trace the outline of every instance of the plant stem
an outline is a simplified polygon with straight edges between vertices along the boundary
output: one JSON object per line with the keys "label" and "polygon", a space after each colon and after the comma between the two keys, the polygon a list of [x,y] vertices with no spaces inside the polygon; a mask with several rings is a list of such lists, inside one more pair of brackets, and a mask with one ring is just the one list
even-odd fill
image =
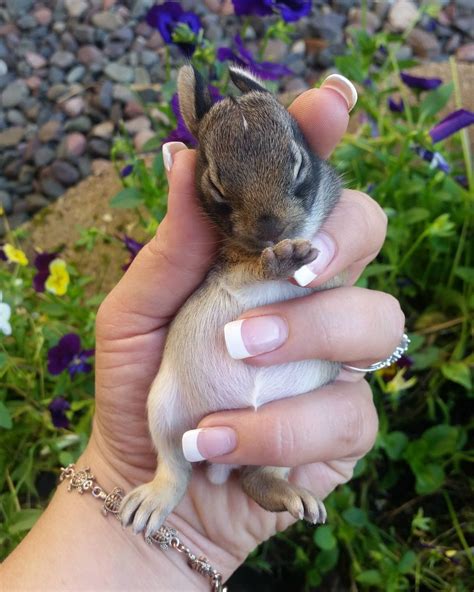
{"label": "plant stem", "polygon": [[19,513],[21,510],[21,506],[18,499],[16,490],[14,485],[11,479],[8,469],[6,469],[5,476],[6,481],[8,486],[8,488],[13,497],[13,501],[16,509]]}
{"label": "plant stem", "polygon": [[466,555],[472,567],[474,568],[474,558],[470,547],[467,542],[455,512],[450,498],[448,494],[444,491],[443,495],[445,499],[447,507],[455,529],[459,539],[466,553]]}

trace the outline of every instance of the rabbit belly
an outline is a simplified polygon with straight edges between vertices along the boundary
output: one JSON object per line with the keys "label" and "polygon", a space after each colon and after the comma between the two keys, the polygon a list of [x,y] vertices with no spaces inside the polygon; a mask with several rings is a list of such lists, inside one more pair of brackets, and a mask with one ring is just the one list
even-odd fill
{"label": "rabbit belly", "polygon": [[221,284],[214,284],[208,280],[185,304],[170,328],[160,370],[151,388],[148,403],[149,423],[152,436],[158,433],[174,438],[180,438],[184,431],[195,428],[201,419],[208,414],[219,410],[251,407],[255,409],[268,402],[305,393],[333,380],[338,373],[338,363],[316,360],[308,360],[257,369],[229,356],[224,342],[224,326],[227,322],[235,320],[244,310],[270,303],[306,295],[313,290],[298,288],[286,282],[270,282],[253,285],[233,293]]}

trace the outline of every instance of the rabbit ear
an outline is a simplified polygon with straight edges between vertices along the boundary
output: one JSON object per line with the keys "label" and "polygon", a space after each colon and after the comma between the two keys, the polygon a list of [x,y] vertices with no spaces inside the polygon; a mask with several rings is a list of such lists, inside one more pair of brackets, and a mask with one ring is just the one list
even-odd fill
{"label": "rabbit ear", "polygon": [[260,80],[250,72],[242,68],[235,66],[230,66],[229,69],[230,77],[232,81],[238,89],[245,93],[252,91],[269,92]]}
{"label": "rabbit ear", "polygon": [[177,82],[180,110],[186,125],[193,135],[197,137],[200,121],[205,114],[209,111],[212,105],[212,101],[207,86],[198,71],[192,65],[185,65],[179,71]]}

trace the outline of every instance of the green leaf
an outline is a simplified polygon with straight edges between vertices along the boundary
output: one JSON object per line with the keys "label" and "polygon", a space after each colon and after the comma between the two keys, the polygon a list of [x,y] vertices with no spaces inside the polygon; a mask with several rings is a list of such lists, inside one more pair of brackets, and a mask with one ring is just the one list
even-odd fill
{"label": "green leaf", "polygon": [[435,90],[428,93],[424,99],[420,103],[420,118],[426,118],[432,117],[435,115],[447,104],[453,91],[453,83],[449,83],[439,87]]}
{"label": "green leaf", "polygon": [[138,189],[130,187],[124,189],[114,196],[110,201],[111,207],[122,208],[133,208],[138,206],[142,204],[143,200],[141,193]]}
{"label": "green leaf", "polygon": [[414,567],[416,563],[416,554],[410,550],[405,553],[402,557],[398,565],[398,571],[403,574],[409,573]]}
{"label": "green leaf", "polygon": [[436,458],[452,454],[456,451],[459,433],[458,429],[453,426],[443,424],[435,426],[425,431],[421,439],[426,442],[428,452],[431,458]]}
{"label": "green leaf", "polygon": [[331,526],[327,525],[323,525],[318,527],[314,534],[313,538],[316,545],[318,545],[321,549],[326,550],[330,550],[337,546],[337,541],[333,534]]}
{"label": "green leaf", "polygon": [[368,518],[366,512],[359,508],[353,507],[347,509],[342,513],[342,517],[350,524],[357,527],[361,527],[368,524]]}
{"label": "green leaf", "polygon": [[159,135],[155,135],[146,142],[145,143],[142,147],[141,151],[144,152],[148,152],[156,150],[160,148],[163,142],[163,138]]}
{"label": "green leaf", "polygon": [[386,452],[388,456],[391,460],[396,460],[400,459],[403,452],[407,445],[408,441],[408,437],[402,432],[398,431],[394,431],[386,435],[383,439],[383,445]]}
{"label": "green leaf", "polygon": [[367,570],[363,572],[356,576],[356,581],[363,584],[376,585],[381,585],[383,582],[381,573],[377,570],[371,569],[373,570]]}
{"label": "green leaf", "polygon": [[469,284],[474,284],[474,268],[470,267],[458,267],[455,271],[455,275],[459,277],[465,281]]}
{"label": "green leaf", "polygon": [[8,356],[6,353],[0,352],[0,368],[1,368],[7,365],[8,357]]}
{"label": "green leaf", "polygon": [[459,384],[463,386],[468,390],[472,390],[472,386],[471,373],[469,368],[466,363],[460,362],[449,362],[442,365],[441,368],[442,374],[449,380]]}
{"label": "green leaf", "polygon": [[42,510],[38,509],[26,509],[16,513],[13,517],[8,529],[10,534],[16,534],[30,530],[38,519],[42,512]]}
{"label": "green leaf", "polygon": [[417,493],[422,495],[432,493],[438,490],[443,485],[445,477],[444,471],[442,467],[432,463],[427,464],[418,464],[415,474],[416,480],[416,486],[415,488]]}
{"label": "green leaf", "polygon": [[316,566],[321,573],[326,573],[332,570],[336,565],[339,559],[339,549],[337,545],[335,547],[329,550],[321,550],[318,554],[315,561],[315,568]]}
{"label": "green leaf", "polygon": [[164,170],[164,163],[163,158],[161,150],[160,153],[156,155],[153,161],[152,168],[154,174],[157,178],[161,178],[163,176]]}
{"label": "green leaf", "polygon": [[408,224],[415,224],[421,221],[425,220],[430,217],[430,213],[426,208],[414,207],[416,208],[411,208],[400,217]]}
{"label": "green leaf", "polygon": [[9,429],[13,428],[12,427],[12,421],[10,413],[8,409],[4,403],[0,401],[0,428]]}

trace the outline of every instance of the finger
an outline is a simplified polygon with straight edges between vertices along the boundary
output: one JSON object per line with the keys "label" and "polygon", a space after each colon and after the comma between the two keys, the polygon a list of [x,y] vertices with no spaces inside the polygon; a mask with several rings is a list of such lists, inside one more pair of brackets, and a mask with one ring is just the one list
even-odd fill
{"label": "finger", "polygon": [[[280,466],[293,467],[310,463],[362,456],[373,446],[378,426],[377,415],[368,384],[364,381],[359,383],[342,383],[336,382],[310,393],[269,403],[256,411],[249,409],[219,412],[202,419],[197,429],[186,433],[183,439],[185,457],[190,458],[197,452],[201,459],[212,459],[212,462],[243,465]],[[230,453],[222,454],[223,442],[234,444],[234,448]],[[222,437],[219,441],[219,429]]]}
{"label": "finger", "polygon": [[343,76],[330,76],[322,83],[321,88],[308,90],[295,99],[289,109],[290,113],[295,117],[311,147],[321,158],[326,159],[341,139],[347,128],[349,120],[349,112],[357,101],[357,93],[353,84]]}
{"label": "finger", "polygon": [[364,360],[379,360],[388,357],[400,343],[404,330],[405,318],[398,301],[392,296],[382,292],[354,287],[343,287],[339,289],[319,292],[305,297],[273,304],[246,312],[239,320],[227,324],[225,331],[226,345],[231,356],[256,366],[265,366],[285,363],[299,360],[318,359],[349,362]]}
{"label": "finger", "polygon": [[385,239],[387,226],[387,216],[380,206],[371,198],[362,192],[351,190],[344,190],[339,202],[322,228],[312,240],[313,245],[318,251],[318,256],[313,262],[298,270],[294,277],[300,286],[308,286],[315,287],[344,272],[351,271],[351,266],[362,261],[366,264],[375,258],[382,246]]}
{"label": "finger", "polygon": [[139,253],[124,276],[106,299],[107,307],[102,306],[99,312],[99,326],[101,324],[104,307],[108,318],[113,317],[113,328],[122,335],[130,331],[134,334],[144,331],[151,331],[174,315],[187,298],[202,281],[215,255],[217,242],[216,232],[209,221],[200,211],[195,189],[194,176],[196,155],[195,151],[185,149],[173,155],[172,167],[168,174],[170,184],[167,214],[158,228],[156,235]]}

